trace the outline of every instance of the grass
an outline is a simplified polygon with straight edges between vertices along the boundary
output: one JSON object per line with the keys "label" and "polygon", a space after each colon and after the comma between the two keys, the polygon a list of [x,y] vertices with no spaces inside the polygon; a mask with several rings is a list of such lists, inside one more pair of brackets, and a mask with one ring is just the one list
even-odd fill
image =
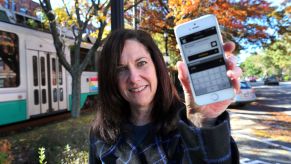
{"label": "grass", "polygon": [[90,124],[95,115],[95,112],[86,112],[76,119],[71,118],[66,120],[31,129],[24,132],[16,133],[9,136],[0,138],[0,142],[7,143],[8,147],[2,153],[2,158],[7,157],[8,161],[9,154],[13,159],[13,163],[39,163],[39,156],[38,152],[41,147],[45,148],[45,155],[47,163],[61,163],[61,160],[71,155],[77,158],[78,154],[81,158],[88,159],[89,141],[89,130]]}

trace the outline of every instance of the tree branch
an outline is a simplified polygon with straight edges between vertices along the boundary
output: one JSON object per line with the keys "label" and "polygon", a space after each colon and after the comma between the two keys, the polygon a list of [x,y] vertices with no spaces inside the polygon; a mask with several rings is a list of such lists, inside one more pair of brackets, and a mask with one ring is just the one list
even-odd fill
{"label": "tree branch", "polygon": [[71,15],[65,2],[63,1],[65,0],[62,0],[64,6],[68,16],[71,18],[72,18],[72,15]]}
{"label": "tree branch", "polygon": [[55,20],[55,16],[52,10],[52,9],[51,5],[50,0],[45,0],[43,1],[39,0],[40,4],[42,8],[49,20],[50,28],[51,33],[53,38],[54,43],[59,60],[61,63],[70,74],[72,74],[72,70],[70,65],[66,59],[65,56],[64,51],[61,50],[63,50],[65,45],[62,42],[59,37],[60,36],[58,32],[57,25]]}
{"label": "tree branch", "polygon": [[167,5],[166,6],[162,0],[159,0],[159,2],[161,6],[162,7],[166,10],[166,14],[170,13],[169,12],[169,9]]}
{"label": "tree branch", "polygon": [[78,30],[81,26],[82,28],[82,24],[80,16],[80,11],[79,4],[78,0],[75,0],[75,14],[76,12],[78,27],[79,25]]}
{"label": "tree branch", "polygon": [[140,0],[135,3],[136,4],[131,5],[125,9],[124,8],[124,12],[125,12],[133,8],[134,7],[138,6],[142,1],[143,3],[143,0]]}
{"label": "tree branch", "polygon": [[[81,70],[84,70],[87,64],[91,59],[93,55],[94,55],[97,50],[98,47],[100,46],[102,37],[105,27],[107,23],[106,24],[106,20],[102,21],[100,18],[99,22],[100,20],[100,27],[98,33],[98,35],[97,39],[91,48],[88,52],[85,58],[81,64],[80,67]],[[107,3],[107,7],[106,5],[103,11],[103,15],[107,15],[108,11],[110,7],[110,3]],[[97,10],[95,9],[99,9],[99,4],[98,6],[94,5],[95,12],[99,11]]]}

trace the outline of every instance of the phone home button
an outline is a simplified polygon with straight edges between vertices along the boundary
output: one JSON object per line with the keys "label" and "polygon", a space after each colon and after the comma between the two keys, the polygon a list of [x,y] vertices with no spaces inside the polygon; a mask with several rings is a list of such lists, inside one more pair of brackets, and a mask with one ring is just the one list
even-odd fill
{"label": "phone home button", "polygon": [[210,97],[212,100],[218,100],[219,97],[218,94],[214,93],[212,93]]}

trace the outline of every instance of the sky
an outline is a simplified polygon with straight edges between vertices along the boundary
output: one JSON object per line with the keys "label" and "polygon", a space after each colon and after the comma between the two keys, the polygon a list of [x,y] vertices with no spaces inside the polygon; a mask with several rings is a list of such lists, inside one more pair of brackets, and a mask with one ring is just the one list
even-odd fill
{"label": "sky", "polygon": [[[247,59],[250,55],[251,57],[251,52],[258,52],[262,51],[261,47],[256,47],[258,48],[252,49],[241,50],[238,55],[239,56],[238,61],[239,64],[246,60],[246,57]],[[280,6],[281,3],[285,1],[283,0],[265,0],[267,1],[273,4],[270,6]],[[267,29],[267,31],[272,32],[272,29]]]}
{"label": "sky", "polygon": [[[258,47],[254,49],[249,48],[251,49],[242,50],[240,51],[238,55],[239,55],[239,59],[238,63],[241,63],[246,60],[247,57],[251,56],[251,52],[259,52],[263,50],[259,47]],[[285,1],[283,0],[266,0],[266,1],[271,3],[272,5],[270,6],[280,6],[281,3]],[[267,29],[267,31],[271,32],[274,30],[270,29]]]}
{"label": "sky", "polygon": [[[51,0],[51,4],[53,8],[60,6],[63,6],[63,4],[61,0]],[[39,0],[31,0],[38,3],[39,3]],[[65,0],[65,1],[66,1],[67,0]]]}

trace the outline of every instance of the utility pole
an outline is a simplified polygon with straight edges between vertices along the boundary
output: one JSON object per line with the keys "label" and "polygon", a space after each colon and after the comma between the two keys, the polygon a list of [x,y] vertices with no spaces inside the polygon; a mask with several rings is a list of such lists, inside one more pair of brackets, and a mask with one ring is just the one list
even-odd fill
{"label": "utility pole", "polygon": [[166,56],[170,55],[168,53],[168,34],[165,30],[164,34],[165,42],[165,56]]}
{"label": "utility pole", "polygon": [[136,13],[137,9],[136,2],[136,0],[134,0],[133,4],[134,2],[133,6],[134,4],[133,11],[133,24],[135,31],[137,28],[137,20],[136,15],[137,17]]}
{"label": "utility pole", "polygon": [[111,6],[111,31],[113,31],[119,29],[123,29],[124,27],[124,0],[110,0]]}

